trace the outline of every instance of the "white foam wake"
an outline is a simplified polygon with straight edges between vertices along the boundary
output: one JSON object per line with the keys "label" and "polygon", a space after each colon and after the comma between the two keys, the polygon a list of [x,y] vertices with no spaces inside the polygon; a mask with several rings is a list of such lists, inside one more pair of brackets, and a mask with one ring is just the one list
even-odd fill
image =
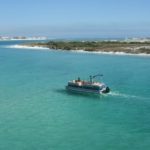
{"label": "white foam wake", "polygon": [[119,91],[111,91],[111,92],[107,94],[110,96],[121,97],[126,98],[135,99],[138,100],[136,99],[141,99],[150,100],[148,99],[150,98],[146,97],[141,96],[143,97],[140,96],[127,94],[118,92]]}
{"label": "white foam wake", "polygon": [[135,97],[133,95],[129,95],[115,91],[112,92],[112,90],[109,94],[108,92],[108,95],[120,97],[126,97],[124,98]]}

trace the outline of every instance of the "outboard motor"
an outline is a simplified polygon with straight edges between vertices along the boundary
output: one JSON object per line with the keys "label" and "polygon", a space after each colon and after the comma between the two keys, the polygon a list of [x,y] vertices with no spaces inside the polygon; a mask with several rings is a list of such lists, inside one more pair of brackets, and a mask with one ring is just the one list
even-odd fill
{"label": "outboard motor", "polygon": [[110,89],[107,85],[106,89],[101,93],[109,93],[110,91]]}
{"label": "outboard motor", "polygon": [[106,91],[104,92],[109,93],[110,92],[110,88],[108,87],[106,87]]}

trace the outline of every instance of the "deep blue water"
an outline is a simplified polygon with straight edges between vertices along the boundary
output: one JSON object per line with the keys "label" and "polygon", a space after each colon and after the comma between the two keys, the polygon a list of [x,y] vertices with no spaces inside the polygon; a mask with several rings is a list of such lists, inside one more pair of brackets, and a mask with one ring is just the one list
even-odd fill
{"label": "deep blue water", "polygon": [[[0,45],[0,150],[72,150],[150,150],[150,62],[150,57],[140,56],[126,56],[80,53],[57,51],[48,51],[24,49],[17,49],[7,47],[10,45],[21,43],[21,41],[3,42],[1,40]],[[103,81],[108,84],[111,89],[110,94],[106,95],[97,96],[80,94],[68,93],[65,90],[65,86],[69,80],[79,77],[88,79],[89,75],[100,73],[104,74]]]}

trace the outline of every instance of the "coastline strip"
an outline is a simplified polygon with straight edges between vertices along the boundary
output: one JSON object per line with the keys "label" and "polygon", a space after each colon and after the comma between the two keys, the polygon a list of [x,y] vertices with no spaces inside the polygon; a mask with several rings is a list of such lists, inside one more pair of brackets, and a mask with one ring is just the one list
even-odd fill
{"label": "coastline strip", "polygon": [[[109,51],[111,52],[97,51],[92,51],[78,50],[70,50],[70,52],[79,53],[83,53],[94,54],[100,54],[113,55],[128,56],[145,56],[149,57],[150,55],[150,54],[142,53],[135,54],[122,52],[117,52]],[[59,49],[55,50],[57,49],[51,49],[46,47],[38,46],[34,46],[20,45],[9,45],[11,46],[7,46],[7,48],[11,48],[22,49],[30,49],[34,50],[32,49],[37,50],[48,50],[52,51],[50,50],[57,51],[62,51],[69,52],[68,50],[63,50]]]}

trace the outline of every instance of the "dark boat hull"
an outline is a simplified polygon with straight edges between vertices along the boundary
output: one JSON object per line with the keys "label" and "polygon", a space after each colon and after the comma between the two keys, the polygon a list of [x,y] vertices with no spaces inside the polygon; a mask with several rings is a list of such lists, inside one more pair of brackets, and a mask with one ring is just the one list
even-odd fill
{"label": "dark boat hull", "polygon": [[109,93],[110,90],[109,87],[106,87],[106,89],[98,90],[88,89],[77,87],[66,86],[66,89],[69,91],[75,92],[86,93],[96,94]]}

